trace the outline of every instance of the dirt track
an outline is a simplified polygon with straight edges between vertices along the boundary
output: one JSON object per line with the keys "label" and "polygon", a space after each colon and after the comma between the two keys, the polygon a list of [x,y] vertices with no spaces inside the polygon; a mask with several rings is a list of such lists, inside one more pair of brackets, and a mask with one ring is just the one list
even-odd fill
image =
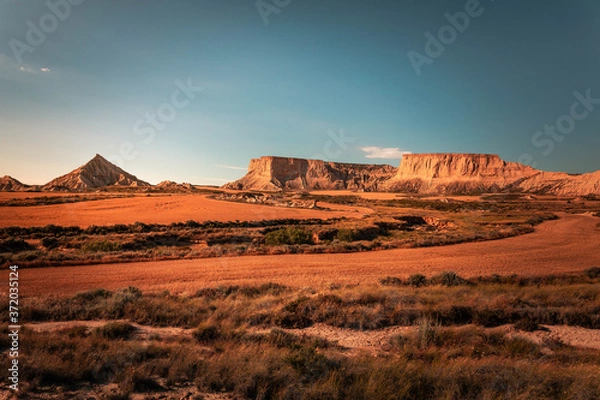
{"label": "dirt track", "polygon": [[117,289],[131,285],[146,291],[169,290],[174,293],[194,293],[198,288],[226,284],[250,284],[272,282],[301,287],[306,286],[316,287],[330,283],[367,284],[374,283],[387,275],[404,277],[414,273],[431,275],[447,270],[452,270],[463,276],[502,274],[536,275],[542,274],[578,272],[593,266],[600,266],[600,228],[596,226],[598,218],[586,215],[564,215],[559,220],[544,222],[531,234],[502,240],[462,244],[450,246],[414,249],[400,249],[372,252],[337,254],[299,254],[264,256],[250,256],[102,265],[21,270],[20,277],[21,296],[28,296],[69,294],[95,288]]}

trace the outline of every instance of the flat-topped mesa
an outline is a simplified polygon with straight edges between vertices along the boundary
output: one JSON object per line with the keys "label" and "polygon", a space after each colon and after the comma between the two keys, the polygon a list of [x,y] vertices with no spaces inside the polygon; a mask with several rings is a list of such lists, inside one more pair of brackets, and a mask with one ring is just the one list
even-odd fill
{"label": "flat-topped mesa", "polygon": [[404,156],[394,177],[383,186],[386,190],[395,191],[426,193],[449,193],[462,194],[480,192],[497,192],[518,181],[535,175],[540,172],[528,166],[513,162],[505,162],[498,155],[484,154],[441,154],[409,154]]}
{"label": "flat-topped mesa", "polygon": [[344,163],[317,160],[268,156],[250,160],[248,172],[244,177],[234,182],[225,185],[223,188],[240,190],[276,191],[287,190],[338,190],[342,189],[362,191],[376,191],[381,183],[392,177],[396,171],[394,167],[387,165],[379,165]]}

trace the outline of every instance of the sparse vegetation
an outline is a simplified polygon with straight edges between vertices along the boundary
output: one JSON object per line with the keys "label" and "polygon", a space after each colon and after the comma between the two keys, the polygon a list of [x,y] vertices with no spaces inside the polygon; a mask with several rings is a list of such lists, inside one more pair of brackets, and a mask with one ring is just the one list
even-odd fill
{"label": "sparse vegetation", "polygon": [[285,245],[291,245],[312,244],[312,236],[310,232],[300,228],[292,227],[287,227],[285,228],[270,232],[265,235],[265,244],[270,246]]}
{"label": "sparse vegetation", "polygon": [[[225,393],[233,398],[305,398],[374,399],[405,398],[409,399],[530,397],[537,398],[595,398],[599,396],[600,353],[596,350],[574,348],[554,338],[535,343],[517,332],[535,334],[549,325],[569,325],[600,329],[600,278],[588,274],[538,277],[499,276],[463,279],[451,272],[427,279],[418,286],[390,276],[382,280],[382,286],[337,286],[327,290],[294,289],[275,284],[205,288],[190,296],[173,296],[167,293],[145,294],[132,287],[117,291],[95,290],[64,298],[29,299],[22,308],[25,321],[76,321],[72,327],[43,333],[23,328],[23,361],[28,367],[22,371],[23,397],[36,398],[38,392],[59,386],[73,393],[112,383],[119,389],[110,396],[126,398],[132,394],[168,393],[182,386],[199,393]],[[291,330],[308,327],[324,332],[317,324],[362,331],[405,325],[409,330],[390,336],[375,351],[352,351],[328,339]],[[184,328],[191,330],[191,338],[184,335],[140,341],[133,322],[146,326]],[[95,330],[84,327],[89,320],[109,321]],[[516,335],[504,328],[490,328],[513,322]],[[5,349],[9,341],[2,340],[0,344]],[[1,352],[0,359],[6,360],[6,352]]]}
{"label": "sparse vegetation", "polygon": [[[557,218],[550,211],[556,209],[551,202],[536,206],[516,200],[453,201],[445,202],[416,199],[380,200],[368,200],[355,196],[338,196],[326,197],[303,194],[302,201],[317,202],[321,199],[331,203],[367,206],[375,210],[373,214],[361,219],[350,218],[310,219],[281,219],[221,222],[215,221],[192,221],[163,224],[135,223],[85,227],[48,225],[39,227],[0,227],[0,267],[6,267],[12,262],[17,262],[22,267],[41,267],[187,258],[203,258],[227,256],[297,253],[315,253],[358,252],[407,247],[427,247],[504,238],[533,232],[534,226],[546,220]],[[283,193],[276,196],[284,201],[296,201],[297,195]],[[440,211],[449,213],[447,217],[440,218]],[[45,199],[36,196],[36,203]],[[57,201],[66,196],[57,196]]]}

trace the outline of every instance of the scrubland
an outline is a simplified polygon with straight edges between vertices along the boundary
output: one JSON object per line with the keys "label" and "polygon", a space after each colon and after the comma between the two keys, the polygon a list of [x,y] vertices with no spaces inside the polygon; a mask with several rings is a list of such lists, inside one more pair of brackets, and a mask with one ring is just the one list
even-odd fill
{"label": "scrubland", "polygon": [[[462,198],[430,198],[383,195],[269,194],[268,205],[248,204],[262,195],[228,196],[236,201],[220,201],[197,194],[154,194],[143,196],[126,192],[111,194],[111,198],[59,196],[6,199],[0,207],[0,263],[19,265],[21,374],[20,399],[600,399],[600,223],[600,204],[597,199],[535,199],[503,195]],[[8,335],[0,335],[0,361],[7,364]],[[312,208],[295,208],[297,198]],[[0,310],[5,322],[8,310]],[[0,297],[7,304],[6,291]]]}
{"label": "scrubland", "polygon": [[[187,296],[164,293],[147,294],[133,287],[112,291],[100,289],[67,296],[28,298],[22,310],[25,326],[21,333],[24,351],[21,398],[120,398],[160,398],[337,399],[468,399],[491,398],[594,399],[600,397],[600,336],[574,345],[568,335],[552,335],[553,330],[565,325],[574,332],[600,329],[600,268],[589,268],[581,274],[531,277],[490,276],[467,279],[449,271],[435,276],[382,277],[377,285],[331,285],[328,289],[296,288],[270,283],[254,286],[226,286],[201,288]],[[353,336],[378,337],[367,344],[352,341]],[[7,338],[0,345],[8,346]]]}

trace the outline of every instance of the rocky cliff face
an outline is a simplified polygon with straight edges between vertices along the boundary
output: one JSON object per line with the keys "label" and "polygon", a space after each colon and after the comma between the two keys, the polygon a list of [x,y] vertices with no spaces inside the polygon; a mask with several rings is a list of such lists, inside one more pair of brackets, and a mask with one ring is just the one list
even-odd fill
{"label": "rocky cliff face", "polygon": [[248,172],[242,179],[223,186],[229,189],[267,191],[294,190],[335,190],[339,189],[373,191],[387,191],[429,194],[469,194],[503,192],[515,192],[569,196],[600,195],[600,171],[581,175],[572,175],[564,173],[544,172],[518,163],[503,161],[498,155],[476,154],[410,154],[404,156],[398,169],[385,165],[375,165],[340,163],[292,158],[272,157],[263,157],[251,160]]}
{"label": "rocky cliff face", "polygon": [[0,191],[25,191],[31,189],[32,187],[28,185],[22,183],[16,179],[7,175],[0,178]]}
{"label": "rocky cliff face", "polygon": [[101,156],[97,154],[94,158],[84,165],[63,176],[57,178],[42,186],[42,190],[51,191],[80,191],[108,186],[128,186],[132,187],[145,186],[150,186],[150,184],[137,178],[137,177],[128,173],[117,166],[111,163]]}
{"label": "rocky cliff face", "polygon": [[374,191],[379,190],[379,186],[394,175],[395,168],[388,165],[377,165],[342,163],[313,160],[267,156],[251,160],[247,174],[239,180],[225,185],[224,188],[240,190],[275,191],[286,190],[334,190],[343,189],[363,191]]}
{"label": "rocky cliff face", "polygon": [[383,189],[391,191],[438,194],[467,194],[487,192],[520,192],[540,194],[549,194],[565,196],[579,196],[591,194],[600,194],[600,172],[580,175],[571,175],[564,173],[544,172],[518,163],[502,161],[498,155],[472,154],[413,154],[404,156],[395,176],[383,185]]}
{"label": "rocky cliff face", "polygon": [[451,193],[456,194],[480,192],[495,192],[500,191],[519,180],[535,175],[540,172],[530,167],[516,163],[503,161],[498,155],[478,154],[410,154],[404,156],[395,176],[384,185],[385,190],[421,193]]}
{"label": "rocky cliff face", "polygon": [[546,172],[542,172],[516,183],[511,189],[522,192],[542,194],[550,194],[564,196],[571,196],[600,195],[600,171],[578,175],[572,175],[564,173]]}

